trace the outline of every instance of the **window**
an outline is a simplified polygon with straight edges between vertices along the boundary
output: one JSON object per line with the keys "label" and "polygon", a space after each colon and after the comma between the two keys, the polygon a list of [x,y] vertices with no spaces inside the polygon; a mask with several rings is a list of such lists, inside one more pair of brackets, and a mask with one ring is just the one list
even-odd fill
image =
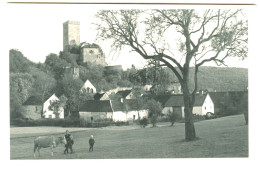
{"label": "window", "polygon": [[93,117],[91,117],[91,121],[93,121]]}
{"label": "window", "polygon": [[37,105],[36,107],[36,111],[38,111]]}
{"label": "window", "polygon": [[52,118],[52,115],[49,115],[48,118]]}
{"label": "window", "polygon": [[205,109],[206,111],[206,107],[205,105]]}

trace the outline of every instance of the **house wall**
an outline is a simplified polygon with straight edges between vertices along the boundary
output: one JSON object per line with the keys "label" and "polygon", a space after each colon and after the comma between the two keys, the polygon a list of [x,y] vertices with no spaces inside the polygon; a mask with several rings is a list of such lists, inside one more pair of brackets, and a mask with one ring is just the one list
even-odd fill
{"label": "house wall", "polygon": [[167,115],[168,115],[169,112],[173,112],[173,107],[164,107],[162,111],[162,114]]}
{"label": "house wall", "polygon": [[131,91],[126,97],[125,99],[133,99],[134,97],[133,98],[133,93]]}
{"label": "house wall", "polygon": [[193,114],[199,115],[203,115],[202,108],[202,106],[194,106],[193,109]]}
{"label": "house wall", "polygon": [[110,100],[109,95],[105,93],[100,99],[101,100]]}
{"label": "house wall", "polygon": [[91,120],[91,116],[93,119],[93,121],[100,119],[103,119],[112,118],[113,113],[111,112],[79,112],[79,115],[81,119],[82,117],[85,121],[90,122]]}
{"label": "house wall", "polygon": [[82,93],[84,88],[85,89],[87,93],[96,93],[96,87],[95,89],[94,85],[91,84],[91,82],[87,80],[81,89]]}
{"label": "house wall", "polygon": [[[54,113],[53,115],[53,111],[49,109],[50,103],[50,101],[55,101],[60,100],[54,95],[52,95],[49,99],[44,102],[43,107],[43,117],[46,118],[56,118],[55,115]],[[64,118],[64,110],[61,106],[61,108],[59,108],[59,114],[60,112],[59,118],[62,119]]]}
{"label": "house wall", "polygon": [[27,106],[23,106],[23,111],[22,113],[23,117],[35,120],[38,119],[42,118],[41,117],[42,106],[40,105],[25,105]]}
{"label": "house wall", "polygon": [[127,118],[127,120],[137,120],[139,117],[141,119],[145,117],[148,117],[148,110],[142,110],[138,111],[131,111],[127,112],[126,116]]}
{"label": "house wall", "polygon": [[209,95],[208,94],[202,106],[202,115],[206,115],[207,111],[208,112],[214,113],[214,104]]}
{"label": "house wall", "polygon": [[[214,113],[214,104],[209,95],[207,95],[204,102],[202,106],[194,106],[193,108],[193,112],[194,114],[203,115],[207,115],[205,114],[209,112]],[[182,118],[185,118],[184,111],[184,107],[182,107]]]}
{"label": "house wall", "polygon": [[81,54],[83,59],[83,62],[89,62],[99,64],[105,66],[107,65],[105,60],[105,56],[102,54],[100,52],[98,48],[84,48],[84,46],[81,50]]}
{"label": "house wall", "polygon": [[113,112],[113,118],[112,116],[113,121],[127,121],[127,114],[121,111],[115,111],[117,112]]}

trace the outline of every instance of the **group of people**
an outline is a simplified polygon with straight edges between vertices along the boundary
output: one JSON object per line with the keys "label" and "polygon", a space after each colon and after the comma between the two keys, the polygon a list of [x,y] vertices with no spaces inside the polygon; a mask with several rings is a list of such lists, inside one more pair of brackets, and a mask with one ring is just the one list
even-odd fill
{"label": "group of people", "polygon": [[[74,143],[73,137],[70,133],[69,130],[66,130],[66,133],[64,137],[65,137],[66,142],[65,147],[64,154],[68,154],[68,150],[70,150],[70,153],[73,153],[74,152],[72,147]],[[93,149],[95,141],[93,135],[91,135],[89,141],[89,152],[90,152],[92,151],[93,153]]]}

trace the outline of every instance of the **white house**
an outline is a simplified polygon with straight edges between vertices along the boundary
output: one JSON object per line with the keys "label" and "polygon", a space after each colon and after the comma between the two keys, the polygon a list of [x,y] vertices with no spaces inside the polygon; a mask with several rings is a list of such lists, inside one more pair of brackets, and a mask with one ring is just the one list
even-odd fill
{"label": "white house", "polygon": [[138,108],[137,101],[136,99],[127,99],[123,101],[125,102],[117,101],[111,101],[113,112],[113,121],[133,121],[139,119],[141,119],[145,117],[148,117],[148,110],[144,108]]}
{"label": "white house", "polygon": [[137,109],[136,99],[131,99],[133,100],[125,100],[124,103],[123,103],[119,101],[112,100],[114,101],[108,100],[89,100],[84,103],[80,108],[79,113],[80,118],[82,118],[88,122],[94,121],[98,119],[111,119],[114,121],[124,121],[124,122],[128,121],[132,121],[143,118],[144,117],[148,117],[148,110],[141,108]]}
{"label": "white house", "polygon": [[[50,98],[45,101],[43,105],[43,117],[46,118],[56,118],[55,114],[52,112],[55,112],[48,107],[52,104],[50,103],[54,101],[59,101],[59,99],[54,93]],[[64,118],[64,108],[60,107],[58,113],[59,111],[59,118],[62,119]]]}
{"label": "white house", "polygon": [[86,91],[84,92],[91,93],[96,93],[96,89],[92,83],[88,80],[86,80],[86,81],[82,87],[80,91],[82,92]]}
{"label": "white house", "polygon": [[[193,114],[201,115],[205,115],[209,112],[214,113],[214,104],[209,94],[196,94],[196,97],[193,109]],[[171,95],[165,103],[163,111],[163,114],[168,114],[169,111],[173,112],[173,111],[180,115],[182,119],[183,118],[185,117],[184,110],[184,106],[183,95],[181,94],[177,95]]]}

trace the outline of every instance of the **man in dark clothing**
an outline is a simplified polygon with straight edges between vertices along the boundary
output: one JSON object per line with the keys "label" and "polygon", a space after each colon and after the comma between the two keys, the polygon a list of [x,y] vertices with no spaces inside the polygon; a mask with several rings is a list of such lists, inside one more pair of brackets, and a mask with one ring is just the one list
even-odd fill
{"label": "man in dark clothing", "polygon": [[89,152],[94,150],[93,149],[93,148],[95,141],[93,137],[93,136],[92,134],[89,140],[89,144],[90,148],[89,146]]}
{"label": "man in dark clothing", "polygon": [[72,145],[74,144],[73,138],[71,134],[70,134],[68,130],[66,130],[65,138],[66,142],[65,147],[67,149],[64,150],[64,154],[68,153],[68,149],[70,149],[70,152],[73,153]]}

